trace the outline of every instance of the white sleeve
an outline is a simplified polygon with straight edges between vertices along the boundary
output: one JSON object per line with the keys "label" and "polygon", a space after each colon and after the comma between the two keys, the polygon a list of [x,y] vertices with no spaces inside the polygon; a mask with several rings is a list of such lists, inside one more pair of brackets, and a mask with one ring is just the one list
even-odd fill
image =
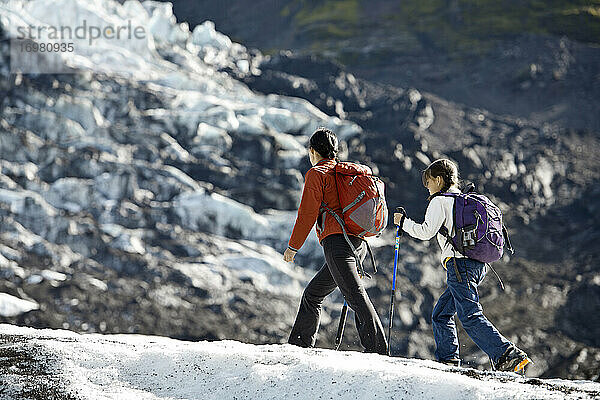
{"label": "white sleeve", "polygon": [[407,232],[412,237],[423,240],[428,240],[435,236],[438,232],[445,220],[445,214],[441,197],[438,196],[431,200],[426,211],[424,223],[419,224],[408,218],[406,218],[403,225],[403,231]]}

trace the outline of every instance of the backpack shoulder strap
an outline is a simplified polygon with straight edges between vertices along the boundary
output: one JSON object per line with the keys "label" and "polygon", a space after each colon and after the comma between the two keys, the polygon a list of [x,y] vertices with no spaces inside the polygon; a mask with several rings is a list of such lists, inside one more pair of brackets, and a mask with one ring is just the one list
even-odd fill
{"label": "backpack shoulder strap", "polygon": [[368,251],[370,255],[371,260],[373,267],[373,272],[376,273],[377,273],[377,268],[375,259],[370,245],[368,241],[366,240],[365,240]]}
{"label": "backpack shoulder strap", "polygon": [[462,191],[462,193],[468,193],[475,192],[475,185],[473,183],[469,183]]}
{"label": "backpack shoulder strap", "polygon": [[502,224],[502,233],[504,237],[506,240],[507,247],[511,254],[514,254],[514,250],[510,241],[510,240],[507,229],[506,228],[504,224]]}
{"label": "backpack shoulder strap", "polygon": [[[453,241],[447,228],[443,223],[438,232],[439,233],[446,238],[447,243],[449,243],[454,250],[460,254],[464,255]],[[444,192],[439,192],[430,196],[430,200],[435,197],[440,196],[453,198],[455,200],[464,193]],[[456,226],[455,204],[453,207],[453,217],[454,219],[453,224],[456,228]]]}
{"label": "backpack shoulder strap", "polygon": [[428,201],[430,201],[436,197],[440,196],[445,197],[450,197],[454,198],[458,197],[463,194],[462,193],[446,192],[436,192],[428,197]]}

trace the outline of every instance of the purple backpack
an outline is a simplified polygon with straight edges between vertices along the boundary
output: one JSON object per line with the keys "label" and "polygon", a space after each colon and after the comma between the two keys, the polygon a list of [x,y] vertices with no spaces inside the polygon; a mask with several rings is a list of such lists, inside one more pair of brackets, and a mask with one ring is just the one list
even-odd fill
{"label": "purple backpack", "polygon": [[467,193],[442,193],[438,195],[454,198],[454,207],[453,211],[454,219],[455,234],[452,238],[444,225],[439,232],[446,237],[456,251],[469,258],[486,263],[490,263],[498,260],[502,257],[504,246],[514,253],[508,237],[508,233],[502,222],[502,214],[499,208],[490,201],[486,196],[473,192],[472,186]]}

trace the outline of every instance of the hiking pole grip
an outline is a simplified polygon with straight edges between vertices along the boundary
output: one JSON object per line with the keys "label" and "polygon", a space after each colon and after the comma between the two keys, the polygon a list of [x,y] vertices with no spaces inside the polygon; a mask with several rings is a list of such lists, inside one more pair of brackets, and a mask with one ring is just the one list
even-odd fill
{"label": "hiking pole grip", "polygon": [[401,236],[400,237],[403,235],[403,231],[402,229],[406,215],[406,211],[403,206],[402,208],[400,205],[400,207],[396,207],[396,212],[398,213],[402,213],[403,216],[401,220],[399,225],[397,225],[397,236]]}
{"label": "hiking pole grip", "polygon": [[345,300],[342,309],[339,323],[335,341],[334,348],[335,350],[339,350],[342,341],[344,329],[346,321],[348,309],[348,305],[346,301]]}

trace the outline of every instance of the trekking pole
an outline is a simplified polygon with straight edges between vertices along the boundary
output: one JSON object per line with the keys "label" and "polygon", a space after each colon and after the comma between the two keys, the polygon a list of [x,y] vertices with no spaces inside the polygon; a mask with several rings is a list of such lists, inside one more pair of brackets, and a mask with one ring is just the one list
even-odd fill
{"label": "trekking pole", "polygon": [[348,306],[347,301],[344,301],[343,307],[342,308],[341,315],[336,336],[334,348],[335,350],[339,350],[342,341],[344,329],[346,321],[348,310]]}
{"label": "trekking pole", "polygon": [[[395,253],[393,274],[390,305],[389,316],[388,343],[388,355],[391,356],[392,331],[394,311],[395,291],[396,279],[397,265],[399,249],[399,239],[402,234],[402,221],[397,227],[395,242]],[[397,207],[396,211],[402,213],[405,217],[406,213],[403,207]]]}

